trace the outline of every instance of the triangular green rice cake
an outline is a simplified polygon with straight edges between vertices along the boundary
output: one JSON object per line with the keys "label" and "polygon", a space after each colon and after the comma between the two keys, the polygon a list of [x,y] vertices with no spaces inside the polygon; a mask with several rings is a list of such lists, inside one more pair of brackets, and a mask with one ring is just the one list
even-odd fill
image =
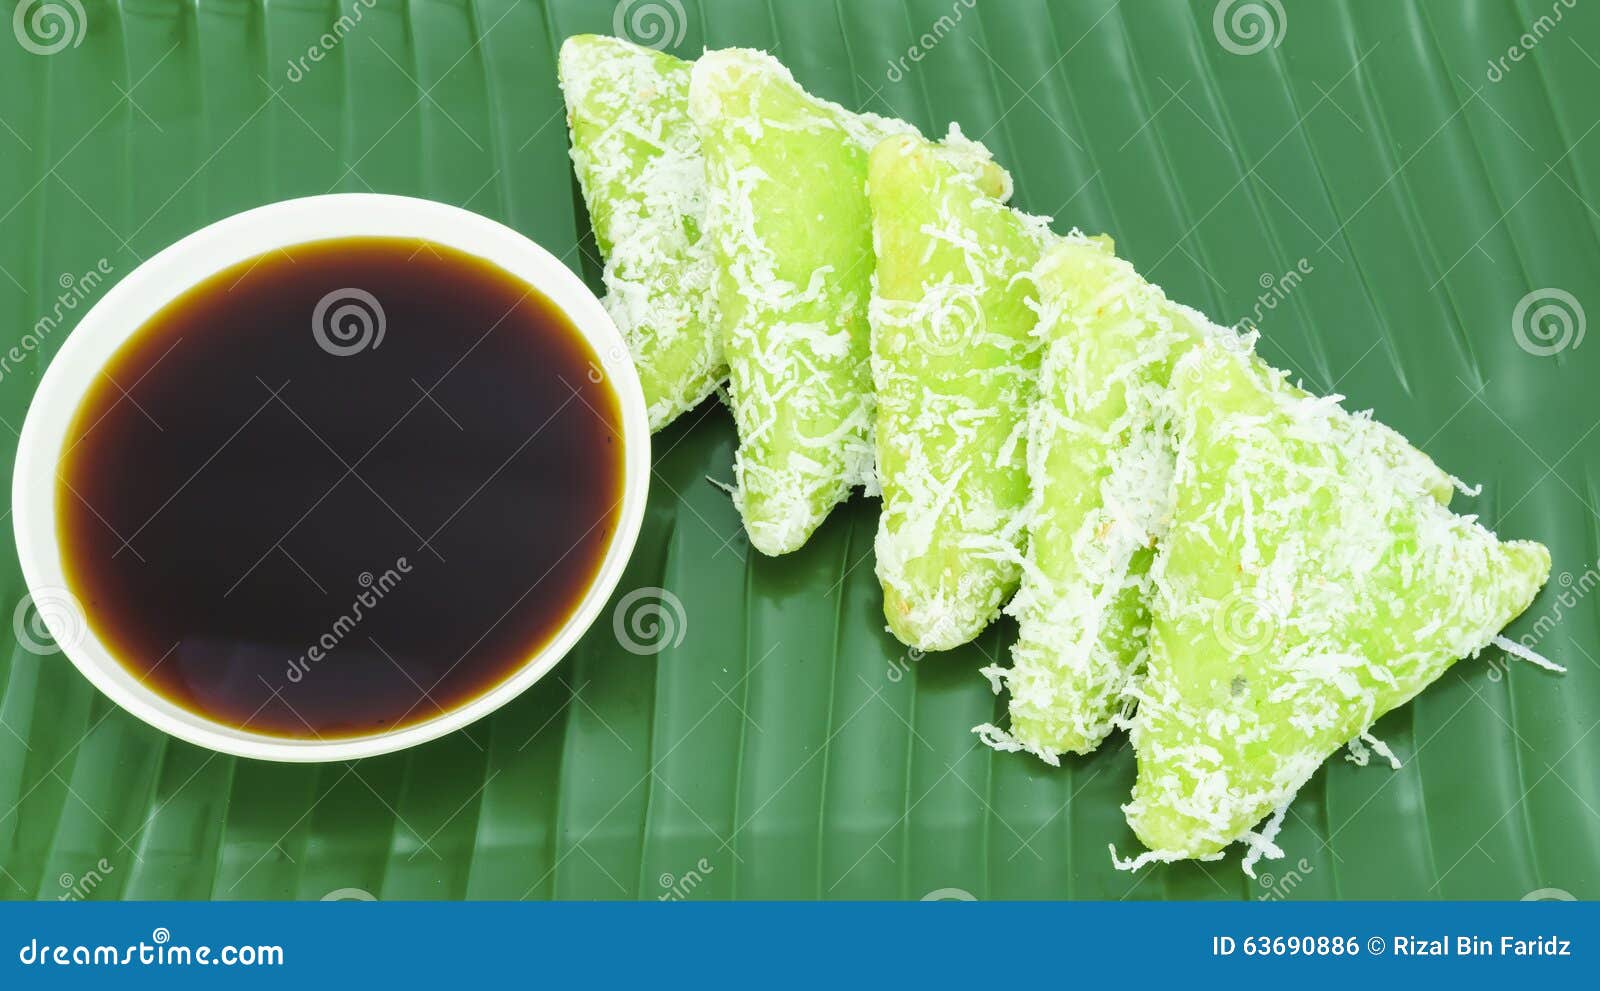
{"label": "triangular green rice cake", "polygon": [[[1172,514],[1174,459],[1170,379],[1177,360],[1206,339],[1246,355],[1251,342],[1170,299],[1125,261],[1094,245],[1068,242],[1051,250],[1033,272],[1041,303],[1037,332],[1044,342],[1039,401],[1032,410],[1028,447],[1032,500],[1021,590],[1008,608],[1020,623],[1010,669],[987,667],[983,673],[1010,689],[1010,732],[987,725],[976,728],[987,744],[1006,750],[1025,750],[1054,765],[1061,753],[1088,753],[1098,746],[1132,705],[1130,690],[1148,655],[1150,566]],[[1410,466],[1439,500],[1448,503],[1453,481],[1397,434],[1372,420],[1361,420],[1386,459]],[[1265,375],[1265,365],[1251,355],[1248,362]]]}
{"label": "triangular green rice cake", "polygon": [[912,136],[884,140],[871,154],[869,184],[877,265],[871,308],[873,383],[877,392],[876,449],[883,504],[876,541],[876,558],[888,627],[904,644],[924,650],[943,650],[969,641],[994,619],[1017,586],[1023,521],[1019,516],[1028,496],[1025,451],[1026,413],[1036,390],[1038,356],[1031,284],[1025,277],[1052,238],[1047,221],[1012,210],[946,149]]}
{"label": "triangular green rice cake", "polygon": [[1324,759],[1429,685],[1459,658],[1475,655],[1528,606],[1548,575],[1550,554],[1537,542],[1502,542],[1469,517],[1456,516],[1428,494],[1434,481],[1424,462],[1399,460],[1366,418],[1344,412],[1334,399],[1310,398],[1242,352],[1211,342],[1184,356],[1173,376],[1177,462],[1173,519],[1152,569],[1150,657],[1131,731],[1139,767],[1127,821],[1152,852],[1134,861],[1216,856],[1232,841],[1255,838],[1250,827],[1288,802]]}
{"label": "triangular green rice cake", "polygon": [[1010,736],[988,727],[979,729],[991,745],[1030,751],[1053,765],[1060,753],[1087,753],[1100,744],[1127,703],[1127,684],[1144,660],[1149,617],[1144,605],[1155,542],[1167,521],[1173,458],[1167,420],[1166,386],[1176,359],[1209,333],[1232,334],[1213,327],[1199,314],[1170,302],[1160,289],[1140,277],[1126,261],[1095,245],[1066,243],[1056,248],[1033,270],[1040,297],[1039,333],[1046,345],[1038,402],[1031,413],[1028,450],[1034,497],[1023,586],[1008,610],[1020,621],[1012,669],[986,669],[985,673],[1006,683],[1010,694]]}
{"label": "triangular green rice cake", "polygon": [[710,246],[702,234],[705,206],[704,160],[687,111],[691,63],[609,36],[580,35],[567,39],[560,50],[559,71],[572,141],[571,154],[604,261],[605,306],[628,343],[641,380],[650,428],[656,431],[706,398],[727,374],[710,291],[713,273]]}
{"label": "triangular green rice cake", "polygon": [[806,94],[782,65],[764,53],[738,49],[706,53],[694,66],[689,109],[700,134],[707,160],[709,237],[712,243],[723,341],[730,364],[731,401],[740,439],[735,465],[736,499],[752,546],[776,556],[798,548],[853,486],[874,484],[867,305],[874,262],[866,184],[868,152],[884,136],[914,132],[906,123],[854,113]]}

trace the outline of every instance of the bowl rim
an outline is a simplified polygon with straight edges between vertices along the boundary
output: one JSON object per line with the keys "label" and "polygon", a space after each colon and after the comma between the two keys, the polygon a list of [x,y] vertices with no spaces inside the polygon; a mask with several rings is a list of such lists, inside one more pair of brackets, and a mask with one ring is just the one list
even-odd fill
{"label": "bowl rim", "polygon": [[[633,550],[642,522],[651,472],[650,434],[640,382],[623,338],[598,299],[572,270],[545,248],[506,225],[461,208],[425,199],[378,193],[338,193],[284,200],[247,210],[201,228],[144,261],[102,295],[69,334],[42,375],[20,432],[12,480],[13,527],[22,574],[31,601],[48,592],[80,613],[56,621],[69,635],[56,646],[94,686],[135,717],[181,740],[225,754],[281,762],[321,762],[347,760],[399,751],[446,735],[498,710],[553,669],[592,625],[616,587]],[[193,712],[163,697],[119,661],[90,625],[65,577],[56,519],[57,468],[77,409],[108,362],[158,311],[207,278],[231,266],[281,248],[321,240],[367,236],[422,238],[483,259],[542,293],[565,313],[601,364],[601,372],[615,391],[621,412],[624,472],[617,524],[599,568],[581,600],[554,636],[493,688],[431,718],[379,733],[325,740],[285,737],[247,731]]]}

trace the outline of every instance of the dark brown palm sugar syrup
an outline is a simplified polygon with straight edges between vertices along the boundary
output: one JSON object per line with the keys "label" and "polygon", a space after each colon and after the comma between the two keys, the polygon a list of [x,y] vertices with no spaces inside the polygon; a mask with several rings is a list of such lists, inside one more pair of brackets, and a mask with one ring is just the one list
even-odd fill
{"label": "dark brown palm sugar syrup", "polygon": [[242,263],[196,286],[152,318],[116,354],[75,414],[56,499],[67,575],[97,634],[132,673],[177,705],[234,727],[284,737],[323,739],[362,735],[428,720],[496,687],[554,636],[576,609],[600,566],[617,526],[624,477],[620,408],[594,354],[564,314],[541,294],[484,260],[427,241],[358,237],[299,245]]}

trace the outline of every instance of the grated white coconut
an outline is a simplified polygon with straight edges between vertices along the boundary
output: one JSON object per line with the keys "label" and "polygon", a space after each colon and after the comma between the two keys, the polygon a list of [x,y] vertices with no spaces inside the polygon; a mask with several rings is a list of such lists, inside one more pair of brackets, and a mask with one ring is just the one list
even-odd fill
{"label": "grated white coconut", "polygon": [[873,151],[869,176],[877,268],[869,313],[872,332],[871,371],[877,398],[876,441],[884,501],[875,543],[877,574],[884,588],[886,617],[897,638],[921,650],[944,650],[969,641],[996,618],[1019,581],[1027,485],[1024,445],[1028,410],[1036,388],[1038,345],[1032,332],[1031,286],[1014,277],[1029,270],[1053,237],[1045,220],[1015,211],[995,196],[1010,186],[983,147],[953,131],[942,146],[911,138],[890,139]]}
{"label": "grated white coconut", "polygon": [[[853,486],[875,486],[866,314],[872,255],[865,237],[854,254],[796,272],[796,262],[810,255],[811,242],[859,219],[865,236],[867,150],[885,135],[915,133],[910,125],[869,114],[856,114],[805,93],[781,64],[763,52],[732,48],[702,55],[692,71],[688,105],[706,156],[707,190],[706,231],[715,267],[721,332],[730,366],[730,394],[740,442],[735,461],[736,499],[752,545],[766,554],[796,550]],[[796,195],[826,187],[829,195],[817,201],[815,218],[790,209]],[[804,184],[789,181],[797,172],[807,175]]]}
{"label": "grated white coconut", "polygon": [[[1135,690],[1139,708],[1131,733],[1140,766],[1128,820],[1152,848],[1209,855],[1247,836],[1253,823],[1287,803],[1330,753],[1357,738],[1396,764],[1397,758],[1367,730],[1378,717],[1415,696],[1456,660],[1479,652],[1531,599],[1548,573],[1549,554],[1537,544],[1499,541],[1471,518],[1452,515],[1438,500],[1438,471],[1425,459],[1400,455],[1366,417],[1346,413],[1332,401],[1307,396],[1244,355],[1205,345],[1183,358],[1175,374],[1178,499],[1171,531],[1152,568],[1154,617],[1150,668]],[[1234,622],[1239,608],[1252,623]]]}
{"label": "grated white coconut", "polygon": [[557,65],[572,139],[571,156],[604,259],[605,307],[627,344],[644,388],[650,427],[656,431],[709,396],[727,374],[712,292],[713,265],[709,242],[700,234],[706,207],[706,180],[701,144],[688,116],[689,64],[617,38],[575,35],[562,44]]}

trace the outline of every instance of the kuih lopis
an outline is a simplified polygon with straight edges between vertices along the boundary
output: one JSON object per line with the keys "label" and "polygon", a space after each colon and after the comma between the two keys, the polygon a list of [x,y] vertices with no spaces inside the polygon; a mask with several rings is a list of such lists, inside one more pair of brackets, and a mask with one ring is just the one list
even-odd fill
{"label": "kuih lopis", "polygon": [[1382,436],[1331,399],[1308,396],[1238,350],[1210,343],[1182,358],[1173,376],[1177,462],[1173,518],[1154,565],[1149,668],[1136,691],[1138,709],[1131,732],[1139,769],[1127,820],[1157,858],[1214,856],[1270,812],[1285,805],[1328,756],[1434,681],[1457,659],[1475,655],[1528,606],[1549,575],[1550,555],[1540,543],[1500,540],[1472,519],[1455,515],[1434,496],[1434,473],[1418,459],[1396,459]]}
{"label": "kuih lopis", "polygon": [[[1173,301],[1103,245],[1065,242],[1048,253],[1033,271],[1041,314],[1037,330],[1044,349],[1038,402],[1033,407],[1027,446],[1033,499],[1028,513],[1029,537],[1021,590],[1008,608],[1020,625],[1010,668],[990,667],[984,673],[1010,690],[1010,728],[978,727],[987,742],[1002,749],[1023,749],[1054,765],[1061,754],[1092,752],[1132,708],[1131,688],[1148,655],[1150,565],[1171,518],[1175,461],[1170,378],[1177,360],[1205,340],[1248,353],[1250,341]],[[1362,420],[1388,458],[1415,466],[1438,497],[1448,502],[1452,480],[1394,432],[1372,420]]]}
{"label": "kuih lopis", "polygon": [[772,56],[746,49],[706,53],[695,65],[689,105],[706,153],[709,194],[708,234],[712,245],[722,336],[730,365],[730,395],[740,441],[735,460],[735,499],[752,546],[774,556],[796,550],[852,488],[873,481],[872,414],[867,307],[873,260],[866,185],[867,152],[882,136],[910,131],[907,125],[872,115],[859,115],[807,94]]}
{"label": "kuih lopis", "polygon": [[990,163],[984,171],[921,138],[895,137],[880,143],[871,155],[869,181],[877,271],[871,306],[873,386],[877,394],[876,450],[883,505],[874,549],[888,627],[904,644],[924,650],[943,650],[969,641],[993,620],[1017,586],[1027,488],[1025,427],[1036,386],[1038,355],[1031,283],[1014,275],[1030,269],[1053,238],[1045,220],[1020,213],[1002,202],[1010,184]]}
{"label": "kuih lopis", "polygon": [[1009,599],[1020,629],[1010,668],[984,671],[1011,694],[1009,728],[978,727],[988,743],[1047,759],[1091,750],[1118,725],[1128,725],[1139,763],[1128,820],[1151,851],[1132,862],[1214,856],[1288,801],[1327,756],[1489,641],[1529,604],[1548,574],[1549,553],[1535,542],[1507,542],[1447,508],[1455,482],[1393,430],[1294,386],[1253,353],[1252,341],[1170,300],[1101,239],[1062,234],[1006,205],[1010,177],[959,131],[935,145],[901,121],[851,111],[807,94],[772,56],[749,50],[710,52],[692,64],[618,41],[581,36],[564,45],[561,62],[577,169],[606,261],[607,302],[639,365],[654,428],[703,399],[727,371],[738,434],[735,499],[753,547],[769,555],[795,551],[856,485],[885,497],[876,547],[889,629],[909,646],[938,650],[971,640]]}
{"label": "kuih lopis", "polygon": [[703,235],[706,187],[699,138],[687,115],[691,63],[614,38],[582,34],[566,39],[559,54],[560,79],[566,102],[572,158],[604,262],[605,307],[623,335],[638,370],[651,430],[658,430],[705,399],[727,375],[711,294],[712,266],[710,247]]}

